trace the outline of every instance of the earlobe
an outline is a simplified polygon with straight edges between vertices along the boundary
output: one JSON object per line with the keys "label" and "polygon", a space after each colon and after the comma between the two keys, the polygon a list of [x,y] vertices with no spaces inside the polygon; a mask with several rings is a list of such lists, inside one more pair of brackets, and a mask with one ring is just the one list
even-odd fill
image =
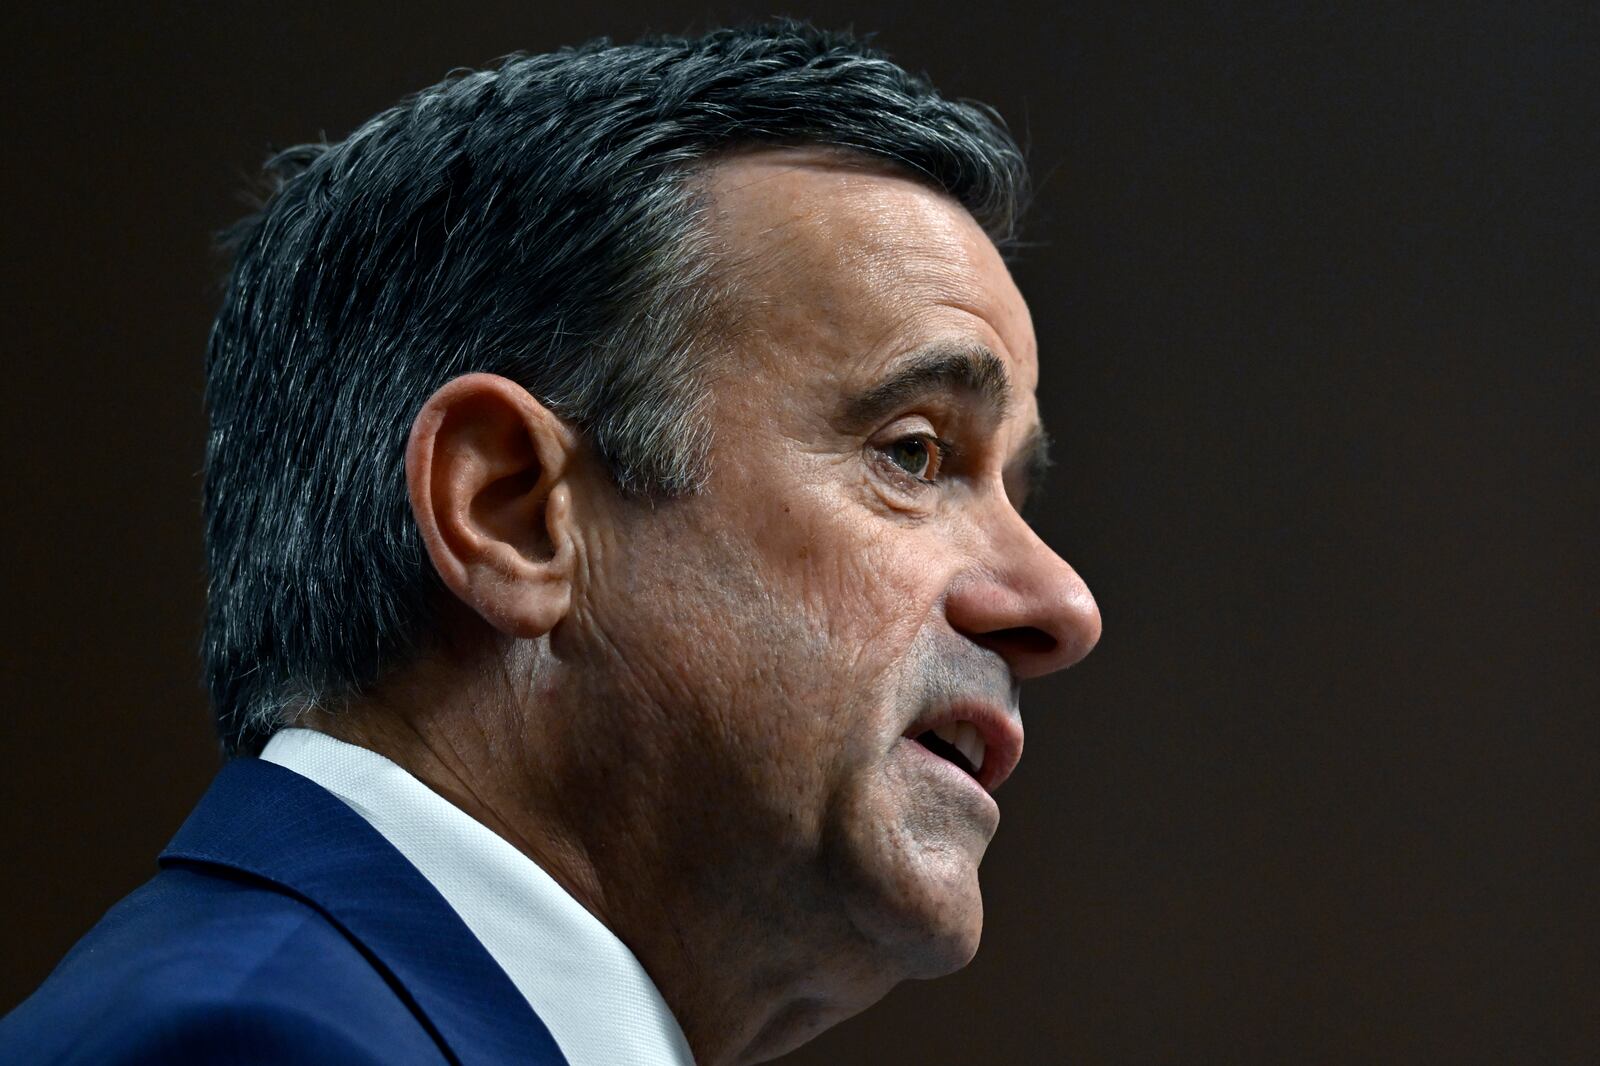
{"label": "earlobe", "polygon": [[578,440],[570,428],[516,383],[495,375],[477,373],[455,378],[433,393],[416,417],[407,446],[405,470],[412,511],[431,561],[446,587],[485,621],[510,636],[531,639],[547,634],[569,611],[576,544],[569,476]]}

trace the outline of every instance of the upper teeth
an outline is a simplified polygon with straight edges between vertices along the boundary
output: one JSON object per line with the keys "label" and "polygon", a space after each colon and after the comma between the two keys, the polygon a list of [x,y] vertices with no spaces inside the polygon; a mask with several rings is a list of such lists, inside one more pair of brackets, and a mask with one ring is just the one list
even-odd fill
{"label": "upper teeth", "polygon": [[977,727],[969,721],[962,721],[936,728],[932,731],[942,739],[957,748],[970,763],[974,773],[981,771],[985,755],[985,744]]}

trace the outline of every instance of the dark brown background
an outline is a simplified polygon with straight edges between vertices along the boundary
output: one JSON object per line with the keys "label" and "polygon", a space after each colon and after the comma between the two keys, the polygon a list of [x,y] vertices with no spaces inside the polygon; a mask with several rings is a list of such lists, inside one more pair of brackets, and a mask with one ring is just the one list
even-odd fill
{"label": "dark brown background", "polygon": [[[1030,757],[1004,795],[1005,823],[984,867],[988,919],[983,951],[960,976],[907,987],[793,1058],[795,1062],[1571,1062],[1600,1060],[1595,861],[1600,857],[1595,456],[1600,18],[1594,6],[1194,3],[1166,10],[1109,1],[990,12],[947,0],[931,5],[816,2],[790,11],[863,30],[952,93],[994,102],[1028,140],[1041,192],[1018,275],[1043,341],[1042,402],[1063,462],[1040,528],[1084,572],[1104,608],[1105,640],[1086,663],[1026,696]],[[216,292],[207,236],[241,211],[236,195],[269,147],[333,136],[454,67],[606,34],[693,29],[766,9],[653,3],[582,14],[583,4],[64,5],[5,31],[6,610],[1,1010],[20,1000],[107,905],[138,884],[217,766],[196,668],[203,581],[198,504],[203,429],[201,355]]]}

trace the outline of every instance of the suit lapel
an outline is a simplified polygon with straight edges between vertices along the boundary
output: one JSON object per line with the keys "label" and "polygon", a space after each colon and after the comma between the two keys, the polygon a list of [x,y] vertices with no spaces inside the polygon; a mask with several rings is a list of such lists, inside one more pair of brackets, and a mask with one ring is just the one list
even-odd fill
{"label": "suit lapel", "polygon": [[513,984],[439,893],[395,848],[337,797],[290,770],[251,757],[229,762],[160,858],[162,865],[201,864],[228,867],[265,880],[312,905],[347,933],[392,979],[451,1054],[465,1066],[501,1062],[566,1063],[548,1031]]}

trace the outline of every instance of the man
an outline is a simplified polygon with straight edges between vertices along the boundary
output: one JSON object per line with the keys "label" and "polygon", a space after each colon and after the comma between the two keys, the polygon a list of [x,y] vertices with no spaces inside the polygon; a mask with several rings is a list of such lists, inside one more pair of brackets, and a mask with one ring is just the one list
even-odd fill
{"label": "man", "polygon": [[341,144],[302,147],[279,157],[280,188],[232,237],[237,257],[208,353],[206,669],[229,763],[161,859],[161,873],[111,912],[0,1029],[5,1061],[732,1063],[769,1060],[878,999],[900,980],[955,971],[976,951],[982,918],[976,870],[999,817],[992,795],[1021,755],[1018,683],[1077,662],[1097,641],[1100,617],[1084,583],[1018,516],[1045,445],[1034,396],[1038,365],[1029,314],[996,248],[1011,236],[1025,184],[1016,145],[984,111],[950,102],[857,42],[791,22],[748,30],[520,58],[435,86],[372,120]]}

